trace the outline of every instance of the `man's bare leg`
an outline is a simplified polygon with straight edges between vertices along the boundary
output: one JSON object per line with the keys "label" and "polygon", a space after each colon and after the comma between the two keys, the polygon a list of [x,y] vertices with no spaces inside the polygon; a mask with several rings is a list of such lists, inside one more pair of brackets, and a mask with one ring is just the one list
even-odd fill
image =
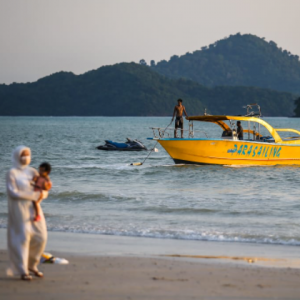
{"label": "man's bare leg", "polygon": [[183,138],[183,129],[181,129],[181,138]]}
{"label": "man's bare leg", "polygon": [[177,138],[177,129],[175,129],[174,132],[174,138]]}

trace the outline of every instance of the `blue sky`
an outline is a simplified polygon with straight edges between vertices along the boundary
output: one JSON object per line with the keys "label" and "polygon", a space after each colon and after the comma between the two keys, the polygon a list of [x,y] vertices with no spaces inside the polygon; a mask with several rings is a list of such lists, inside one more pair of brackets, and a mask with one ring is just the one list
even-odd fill
{"label": "blue sky", "polygon": [[59,71],[70,71],[78,74],[107,65],[123,62],[137,62],[141,59],[145,59],[149,63],[152,59],[156,61],[167,59],[174,54],[179,55],[194,51],[232,34],[241,33],[250,33],[274,41],[281,47],[290,51],[294,54],[300,55],[300,29],[299,22],[300,0],[160,0],[50,0],[0,0],[0,83],[25,82],[30,82]]}

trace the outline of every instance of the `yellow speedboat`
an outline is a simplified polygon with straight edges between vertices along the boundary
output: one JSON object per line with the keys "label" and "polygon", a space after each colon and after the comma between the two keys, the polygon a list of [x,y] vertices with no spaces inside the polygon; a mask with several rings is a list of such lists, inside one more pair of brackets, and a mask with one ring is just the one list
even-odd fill
{"label": "yellow speedboat", "polygon": [[[285,165],[300,164],[300,131],[293,129],[275,129],[261,118],[260,107],[256,104],[246,105],[248,115],[242,116],[212,115],[206,115],[189,117],[185,118],[190,121],[189,128],[189,138],[165,138],[165,131],[158,128],[152,128],[154,133],[154,137],[168,153],[176,164],[208,164],[231,165]],[[222,136],[216,139],[206,138],[194,138],[193,121],[208,122],[218,125],[222,128],[223,132]],[[248,129],[243,130],[246,139],[240,141],[237,137],[235,125],[235,121],[244,121],[248,122]],[[298,134],[296,136],[281,138],[278,132],[290,132]],[[267,130],[271,136],[262,136],[260,132],[262,126]],[[251,110],[253,106],[257,106],[259,110],[257,114]],[[228,121],[229,125],[225,122]]]}

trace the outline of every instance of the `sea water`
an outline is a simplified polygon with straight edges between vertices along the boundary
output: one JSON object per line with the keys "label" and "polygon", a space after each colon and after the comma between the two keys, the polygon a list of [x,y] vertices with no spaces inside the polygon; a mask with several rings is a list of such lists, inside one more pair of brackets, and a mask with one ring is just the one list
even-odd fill
{"label": "sea water", "polygon": [[[157,117],[0,117],[0,227],[5,228],[7,221],[7,204],[5,186],[5,176],[11,165],[11,152],[18,145],[26,145],[32,149],[32,166],[37,168],[41,162],[48,161],[52,166],[51,178],[53,186],[48,198],[41,203],[46,217],[48,230],[53,231],[179,239],[300,245],[300,166],[250,167],[202,165],[176,165],[163,148],[158,145],[159,152],[153,152],[143,166],[130,166],[130,163],[143,161],[148,152],[126,152],[102,151],[95,149],[107,139],[123,143],[127,137],[141,140],[150,150],[156,142],[146,139],[153,136],[150,127],[167,127],[171,118]],[[266,118],[268,122],[275,127],[300,129],[300,119],[286,118]],[[196,129],[204,131],[211,137],[221,137],[222,130],[214,124],[196,123]],[[186,129],[189,122],[185,121]]]}

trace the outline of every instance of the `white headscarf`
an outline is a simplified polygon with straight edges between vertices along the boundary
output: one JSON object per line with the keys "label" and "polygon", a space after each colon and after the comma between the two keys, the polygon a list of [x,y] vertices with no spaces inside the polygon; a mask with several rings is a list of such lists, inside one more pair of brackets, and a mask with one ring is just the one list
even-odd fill
{"label": "white headscarf", "polygon": [[31,152],[30,148],[21,145],[21,146],[16,147],[13,151],[12,155],[12,159],[13,167],[20,169],[23,169],[27,167],[29,165],[22,165],[20,161],[21,155],[24,150],[28,150],[29,151],[29,155],[31,156]]}

